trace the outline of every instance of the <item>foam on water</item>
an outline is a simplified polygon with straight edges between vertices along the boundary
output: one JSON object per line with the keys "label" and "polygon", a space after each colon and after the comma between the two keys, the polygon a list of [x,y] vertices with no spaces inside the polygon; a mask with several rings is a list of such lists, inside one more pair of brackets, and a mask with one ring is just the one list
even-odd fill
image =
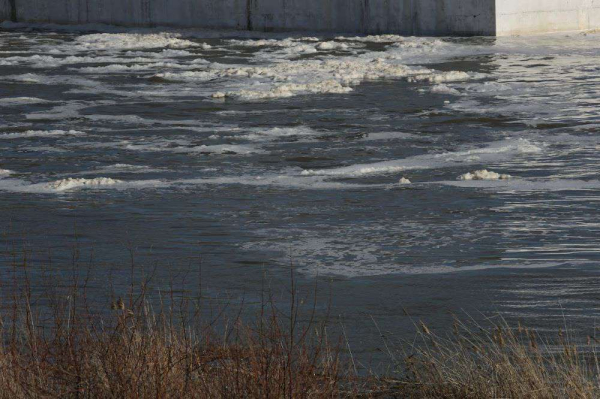
{"label": "foam on water", "polygon": [[125,164],[119,163],[98,168],[94,170],[86,171],[80,173],[80,175],[97,174],[118,174],[127,173],[140,174],[154,172],[164,172],[164,169],[155,168],[143,165],[139,165]]}
{"label": "foam on water", "polygon": [[236,47],[241,47],[258,48],[262,50],[255,54],[255,56],[262,59],[266,60],[269,58],[276,61],[298,57],[304,55],[316,54],[318,51],[316,43],[307,43],[307,41],[302,38],[287,38],[289,39],[277,40],[273,39],[251,40],[229,40],[228,43]]}
{"label": "foam on water", "polygon": [[8,97],[6,98],[0,98],[0,106],[16,106],[36,104],[45,104],[53,102],[51,101],[33,97]]}
{"label": "foam on water", "polygon": [[399,132],[377,132],[373,133],[369,133],[360,139],[360,141],[381,141],[402,140],[414,140],[423,139],[423,137],[416,134],[407,133]]}
{"label": "foam on water", "polygon": [[468,181],[473,180],[507,180],[513,177],[507,174],[501,174],[484,169],[482,170],[478,170],[473,172],[469,172],[458,177],[458,180],[464,180]]}
{"label": "foam on water", "polygon": [[4,75],[3,78],[4,80],[8,81],[24,83],[40,83],[46,78],[42,75],[31,73],[24,73],[26,74],[16,75]]}
{"label": "foam on water", "polygon": [[[564,253],[556,243],[568,236],[574,243],[590,241],[600,184],[598,180],[598,39],[567,39],[573,44],[532,43],[543,39],[449,39],[409,38],[392,35],[332,38],[256,32],[166,31],[99,27],[101,34],[79,35],[72,33],[89,27],[61,27],[61,35],[19,32],[6,39],[2,55],[4,93],[19,93],[0,99],[3,124],[0,135],[4,165],[20,172],[0,172],[0,191],[47,195],[41,200],[61,202],[70,194],[82,210],[89,199],[116,199],[118,211],[109,215],[129,224],[128,210],[160,198],[174,215],[160,227],[201,208],[203,218],[217,221],[231,236],[219,235],[214,242],[242,249],[278,250],[282,257],[252,252],[252,258],[282,259],[292,252],[302,258],[306,275],[327,274],[352,277],[392,273],[437,273],[505,267],[549,267],[562,264],[548,257]],[[532,249],[519,247],[520,239],[535,241],[532,230],[549,240],[537,259]],[[255,247],[244,245],[265,226],[272,227]],[[2,196],[9,201],[36,201],[41,199],[16,194]],[[555,235],[564,225],[587,230]],[[202,234],[216,233],[212,224]],[[213,205],[216,195],[225,208]],[[521,259],[507,262],[507,254]],[[50,215],[63,217],[60,208]],[[519,177],[512,180],[499,171]],[[536,206],[553,212],[536,212]]]}
{"label": "foam on water", "polygon": [[501,192],[533,192],[546,191],[550,192],[573,191],[597,191],[600,187],[600,181],[595,179],[588,180],[572,179],[510,179],[508,180],[468,180],[446,181],[438,182],[439,184],[467,188],[475,188],[491,190]]}
{"label": "foam on water", "polygon": [[434,86],[430,89],[431,93],[438,94],[443,94],[456,96],[460,96],[462,94],[456,89],[448,86],[448,85],[443,84],[439,84]]}
{"label": "foam on water", "polygon": [[405,159],[385,161],[366,164],[360,164],[337,168],[317,170],[304,170],[302,175],[339,176],[359,176],[394,173],[408,170],[423,169],[433,169],[451,166],[457,164],[469,164],[496,161],[516,156],[520,154],[536,154],[541,152],[542,148],[525,139],[507,139],[507,140],[491,143],[481,148],[469,149],[462,151],[422,155],[411,157]]}
{"label": "foam on water", "polygon": [[35,183],[31,183],[22,179],[4,178],[0,179],[0,191],[33,194],[58,194],[71,192],[75,192],[81,190],[105,190],[109,189],[122,190],[129,190],[152,189],[164,187],[168,187],[170,183],[160,180],[149,180],[127,181],[115,179],[107,177],[85,178],[77,178],[70,177],[49,182]]}
{"label": "foam on water", "polygon": [[113,34],[101,33],[81,36],[76,39],[76,47],[82,51],[95,50],[123,50],[164,48],[179,49],[199,46],[199,44],[181,38],[181,35],[173,33],[141,34],[127,34],[123,33]]}
{"label": "foam on water", "polygon": [[306,274],[314,277],[326,275],[331,276],[339,276],[347,278],[354,278],[378,276],[391,275],[428,275],[451,274],[490,270],[510,269],[515,270],[542,269],[554,268],[567,265],[565,262],[542,261],[510,262],[508,260],[502,263],[495,263],[456,267],[448,265],[430,265],[417,268],[409,266],[402,266],[394,263],[384,264],[378,262],[374,255],[370,256],[357,256],[350,262],[338,259],[337,264],[331,263],[324,264],[320,263],[309,267],[302,267],[301,271]]}
{"label": "foam on water", "polygon": [[30,130],[25,132],[19,133],[14,133],[0,134],[0,139],[9,140],[13,139],[34,138],[53,138],[67,136],[83,136],[86,134],[80,131],[72,130],[67,131],[63,130],[39,131]]}
{"label": "foam on water", "polygon": [[[409,82],[423,82],[434,83],[439,84],[445,82],[456,82],[469,80],[473,77],[468,73],[460,71],[448,71],[450,72],[445,72],[422,74],[408,77]],[[478,78],[483,76],[477,75]]]}
{"label": "foam on water", "polygon": [[348,182],[339,182],[329,181],[317,176],[308,177],[295,174],[287,174],[283,175],[262,175],[258,176],[250,175],[246,175],[231,177],[204,178],[202,179],[188,179],[173,181],[172,184],[177,185],[215,185],[220,186],[235,185],[261,187],[279,187],[283,189],[314,190],[325,190],[370,189],[386,189],[389,185],[379,184],[372,184],[368,185]]}
{"label": "foam on water", "polygon": [[247,140],[259,142],[269,142],[283,139],[306,140],[311,138],[320,134],[321,133],[306,126],[299,126],[297,127],[285,127],[279,128],[279,127],[268,129],[257,129],[252,133],[239,137]]}
{"label": "foam on water", "polygon": [[349,44],[332,41],[328,41],[326,42],[322,42],[320,43],[315,47],[319,50],[329,51],[334,50],[348,50],[349,46]]}
{"label": "foam on water", "polygon": [[50,190],[55,191],[61,191],[70,190],[76,188],[95,188],[103,186],[110,186],[123,183],[122,181],[104,177],[100,177],[91,179],[79,178],[69,178],[63,179],[46,184],[45,187]]}
{"label": "foam on water", "polygon": [[410,66],[400,63],[396,57],[387,58],[379,52],[367,52],[359,56],[347,57],[339,57],[329,56],[322,59],[301,59],[258,66],[237,66],[212,63],[200,70],[181,72],[166,72],[157,74],[153,77],[169,81],[197,83],[217,80],[225,87],[238,87],[234,90],[222,90],[214,92],[213,98],[236,98],[244,100],[260,100],[292,97],[297,95],[342,94],[352,92],[354,87],[364,82],[385,79],[406,79],[412,82],[423,82],[434,83],[463,81],[482,77],[479,75],[456,71],[441,72],[421,67]]}
{"label": "foam on water", "polygon": [[247,155],[254,154],[265,153],[265,151],[259,148],[253,146],[247,145],[242,145],[223,144],[219,145],[204,145],[189,147],[184,147],[178,148],[173,150],[173,152],[186,153],[213,154],[236,155]]}
{"label": "foam on water", "polygon": [[167,65],[163,63],[161,64],[151,64],[139,65],[141,64],[133,65],[113,64],[105,66],[97,67],[84,67],[79,69],[80,72],[85,73],[95,74],[116,73],[127,73],[145,71],[167,66]]}
{"label": "foam on water", "polygon": [[28,120],[34,121],[41,120],[65,120],[71,118],[77,118],[81,116],[80,111],[90,107],[91,106],[108,105],[113,103],[101,102],[70,102],[63,105],[56,106],[46,111],[30,113],[25,116]]}
{"label": "foam on water", "polygon": [[[138,95],[175,97],[182,95],[211,96],[216,99],[231,98],[253,101],[286,98],[301,95],[345,94],[353,91],[355,86],[367,81],[386,79],[406,79],[412,82],[436,83],[466,81],[481,76],[460,71],[437,71],[409,64],[430,61],[423,56],[429,54],[438,58],[457,47],[437,39],[385,37],[380,40],[394,45],[376,51],[368,50],[364,43],[380,41],[376,37],[356,38],[339,38],[332,40],[308,37],[289,37],[254,40],[227,40],[222,46],[209,45],[189,39],[203,36],[203,32],[161,32],[133,33],[99,33],[80,36],[74,41],[51,46],[43,44],[38,47],[44,54],[7,57],[0,61],[6,65],[25,65],[40,68],[93,64],[107,64],[80,68],[81,72],[94,75],[159,71],[152,77],[180,86],[180,89],[165,89],[158,91],[138,91]],[[257,64],[252,66],[227,63],[209,63],[185,49],[223,49],[240,46],[260,49],[251,55]],[[25,81],[47,84],[65,83],[81,86],[86,90],[95,84],[84,80],[50,78],[30,75],[19,77]],[[125,96],[130,95],[124,90],[106,88],[106,83],[96,83],[95,91]],[[202,82],[219,83],[220,89],[209,91]],[[179,83],[197,83],[196,89],[188,87]],[[305,55],[316,55],[314,59],[297,58]],[[71,93],[84,93],[75,88]],[[159,57],[166,62],[156,62]],[[351,52],[352,56],[340,54]]]}

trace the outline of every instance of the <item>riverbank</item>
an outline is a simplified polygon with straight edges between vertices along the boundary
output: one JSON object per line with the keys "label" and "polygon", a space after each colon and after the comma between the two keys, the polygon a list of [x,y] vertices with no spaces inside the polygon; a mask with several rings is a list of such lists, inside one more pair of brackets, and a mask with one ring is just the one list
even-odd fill
{"label": "riverbank", "polygon": [[387,372],[359,371],[343,326],[340,335],[331,334],[331,326],[339,322],[332,316],[315,313],[316,304],[306,303],[306,297],[297,296],[293,276],[289,290],[291,297],[289,306],[282,310],[267,295],[255,317],[248,319],[227,311],[226,306],[212,309],[210,318],[201,309],[201,301],[188,298],[175,288],[157,296],[152,294],[150,277],[122,297],[106,298],[106,311],[98,310],[86,296],[88,280],[85,274],[74,274],[70,283],[57,281],[41,294],[34,294],[25,271],[20,281],[2,285],[3,309],[0,356],[0,397],[96,398],[101,397],[140,398],[410,398],[599,398],[597,336],[581,337],[561,329],[557,336],[542,335],[520,325],[510,326],[500,319],[483,324],[455,319],[453,329],[436,334],[424,322],[414,319],[415,333],[413,341],[393,342],[380,330],[380,347],[388,358]]}

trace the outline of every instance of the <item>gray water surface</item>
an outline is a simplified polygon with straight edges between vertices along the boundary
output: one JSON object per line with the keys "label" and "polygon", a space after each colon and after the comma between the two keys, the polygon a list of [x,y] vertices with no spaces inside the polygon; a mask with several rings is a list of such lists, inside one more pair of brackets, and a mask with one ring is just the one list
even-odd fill
{"label": "gray water surface", "polygon": [[[106,27],[63,27],[5,24],[0,36],[0,201],[3,248],[22,238],[41,260],[50,253],[57,268],[70,262],[74,240],[86,254],[93,252],[102,269],[96,288],[106,288],[102,279],[110,274],[117,289],[128,280],[131,247],[139,263],[158,266],[159,286],[173,273],[194,269],[201,259],[206,291],[239,302],[256,300],[267,274],[275,290],[284,288],[292,266],[305,288],[320,280],[331,298],[334,313],[345,320],[357,351],[376,352],[377,335],[370,316],[402,338],[411,335],[412,325],[403,310],[443,327],[452,312],[493,312],[547,330],[566,320],[579,328],[592,328],[599,311],[597,262],[599,258],[600,35],[562,35],[527,38],[471,39],[404,38],[396,36],[328,37],[201,31],[128,30]],[[485,180],[460,180],[461,175],[483,170]],[[0,259],[5,268],[12,262],[7,249]]]}

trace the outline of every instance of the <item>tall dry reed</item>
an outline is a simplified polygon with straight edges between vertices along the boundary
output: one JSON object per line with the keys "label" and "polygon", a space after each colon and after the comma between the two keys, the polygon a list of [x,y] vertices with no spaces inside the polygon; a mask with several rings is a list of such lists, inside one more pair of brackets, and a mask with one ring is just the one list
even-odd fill
{"label": "tall dry reed", "polygon": [[[271,298],[264,300],[259,313],[251,321],[242,322],[240,317],[226,317],[224,312],[218,312],[215,318],[204,320],[198,303],[174,295],[175,290],[157,297],[150,293],[150,276],[129,289],[125,296],[106,300],[104,310],[97,311],[88,297],[89,274],[74,266],[72,276],[67,282],[48,281],[38,275],[36,283],[47,287],[41,291],[32,289],[27,258],[14,263],[12,272],[5,275],[0,287],[2,301],[0,331],[0,398],[293,398],[323,398],[350,397],[358,395],[358,380],[349,363],[341,359],[341,341],[328,339],[325,323],[315,323],[314,307],[304,314],[292,279],[290,307],[279,309]],[[93,298],[93,304],[103,301]]]}
{"label": "tall dry reed", "polygon": [[418,341],[404,347],[399,379],[389,381],[388,392],[396,397],[419,398],[528,398],[532,399],[569,398],[600,398],[600,371],[595,337],[589,337],[584,341],[577,341],[561,329],[555,337],[542,338],[536,331],[524,328],[520,324],[513,329],[503,320],[485,328],[473,322],[468,324],[455,320],[452,334],[442,337],[433,333],[425,323],[417,323]]}

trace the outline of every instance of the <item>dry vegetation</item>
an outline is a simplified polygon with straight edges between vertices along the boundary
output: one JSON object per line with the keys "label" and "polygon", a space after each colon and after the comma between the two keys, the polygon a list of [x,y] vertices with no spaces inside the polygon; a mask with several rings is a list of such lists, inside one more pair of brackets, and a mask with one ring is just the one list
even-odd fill
{"label": "dry vegetation", "polygon": [[466,325],[456,319],[451,336],[444,338],[434,335],[424,323],[418,324],[420,345],[411,345],[411,352],[404,354],[402,380],[396,382],[395,391],[400,397],[431,398],[593,398],[600,398],[599,362],[596,353],[596,338],[589,336],[587,341],[576,345],[571,337],[561,329],[551,342],[543,339],[534,331],[522,327],[510,328],[503,320],[489,328],[484,328],[474,323]]}
{"label": "dry vegetation", "polygon": [[236,338],[218,339],[207,333],[200,335],[188,329],[177,328],[165,322],[163,318],[153,320],[143,319],[125,309],[117,317],[116,326],[101,331],[71,323],[62,324],[50,335],[46,336],[25,325],[18,338],[7,344],[0,353],[0,390],[5,398],[37,397],[116,398],[231,398],[336,397],[350,394],[351,384],[343,381],[345,374],[337,355],[319,344],[311,345],[305,340],[292,341],[289,334],[283,332],[277,321],[273,319],[261,332],[240,326],[233,329]]}
{"label": "dry vegetation", "polygon": [[26,271],[14,271],[21,279],[0,285],[3,300],[0,351],[0,398],[346,398],[600,398],[599,362],[595,352],[596,337],[590,337],[577,345],[565,332],[560,332],[551,346],[535,332],[521,327],[511,328],[503,322],[487,327],[455,322],[454,331],[443,337],[433,334],[425,324],[416,321],[416,339],[409,344],[392,345],[382,337],[381,347],[389,353],[390,374],[383,376],[358,374],[343,339],[329,339],[325,322],[315,322],[314,306],[300,322],[300,300],[294,297],[294,284],[292,280],[290,307],[281,312],[268,298],[253,321],[242,322],[239,317],[227,320],[222,315],[203,321],[195,303],[169,295],[158,300],[148,298],[148,280],[131,290],[125,299],[117,298],[107,302],[104,312],[92,311],[86,296],[86,280],[73,279],[67,289],[49,289],[34,299]]}
{"label": "dry vegetation", "polygon": [[[80,278],[76,270],[66,285],[58,282],[55,277],[40,277],[47,288],[35,296],[32,290],[26,261],[16,267],[14,261],[12,269],[0,283],[0,295],[3,299],[0,350],[0,398],[318,398],[355,397],[365,388],[351,371],[348,363],[341,360],[341,341],[329,342],[326,333],[326,324],[316,322],[314,308],[308,312],[307,319],[299,321],[301,299],[292,294],[290,307],[282,311],[268,298],[263,302],[261,310],[252,322],[242,322],[239,313],[227,319],[222,308],[207,318],[200,303],[177,294],[178,290],[151,295],[150,278],[144,279],[138,286],[132,284],[125,296],[107,300],[104,307],[99,309],[88,297],[89,274]],[[296,292],[292,282],[291,293]]]}

